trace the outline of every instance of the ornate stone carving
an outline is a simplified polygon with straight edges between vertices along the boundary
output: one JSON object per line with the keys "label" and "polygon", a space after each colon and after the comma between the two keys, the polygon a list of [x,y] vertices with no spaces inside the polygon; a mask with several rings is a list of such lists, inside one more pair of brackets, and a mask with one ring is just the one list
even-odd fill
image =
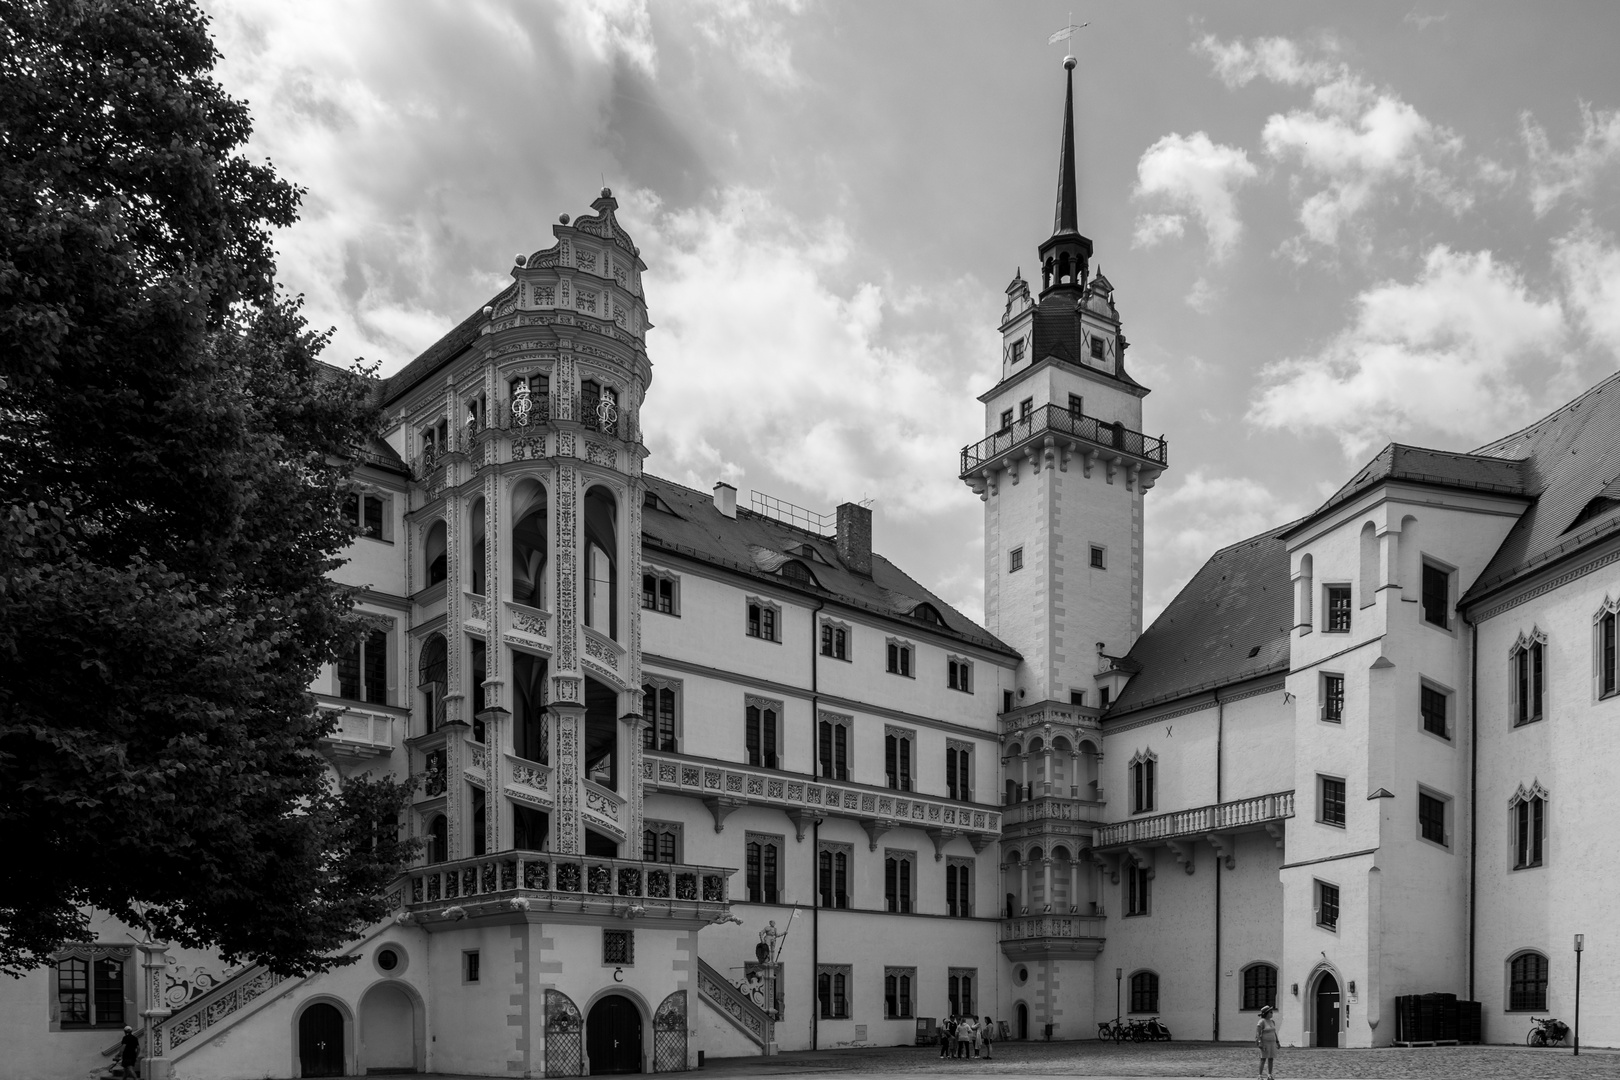
{"label": "ornate stone carving", "polygon": [[611,447],[586,440],[586,458],[590,463],[609,468],[615,467],[617,463],[617,452]]}
{"label": "ornate stone carving", "polygon": [[585,638],[585,651],[587,655],[600,661],[610,670],[616,673],[618,669],[618,655],[612,647],[591,635],[587,634]]}
{"label": "ornate stone carving", "polygon": [[577,671],[576,641],[578,634],[576,599],[576,585],[578,569],[576,502],[576,470],[570,465],[562,464],[557,468],[556,495],[556,547],[555,574],[557,585],[558,630],[556,637],[559,670]]}

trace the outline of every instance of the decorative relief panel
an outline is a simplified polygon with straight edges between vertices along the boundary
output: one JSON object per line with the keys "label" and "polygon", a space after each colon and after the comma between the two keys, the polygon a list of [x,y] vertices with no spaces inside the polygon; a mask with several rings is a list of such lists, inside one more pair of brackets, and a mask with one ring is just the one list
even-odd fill
{"label": "decorative relief panel", "polygon": [[581,843],[578,798],[579,792],[578,727],[582,717],[571,710],[555,713],[558,744],[557,785],[557,820],[558,852],[572,854],[581,851]]}
{"label": "decorative relief panel", "polygon": [[557,643],[558,668],[563,671],[577,671],[576,641],[578,634],[576,599],[578,566],[576,505],[577,489],[575,469],[570,465],[558,465],[556,485],[556,567],[558,620]]}
{"label": "decorative relief panel", "polygon": [[549,619],[548,613],[513,603],[508,605],[511,630],[542,638],[546,636]]}
{"label": "decorative relief panel", "polygon": [[617,463],[617,455],[615,450],[611,447],[586,440],[586,458],[590,463],[609,468],[615,467]]}
{"label": "decorative relief panel", "polygon": [[609,645],[601,641],[588,633],[585,638],[585,651],[587,655],[600,661],[611,671],[617,674],[618,666],[618,656],[615,650]]}

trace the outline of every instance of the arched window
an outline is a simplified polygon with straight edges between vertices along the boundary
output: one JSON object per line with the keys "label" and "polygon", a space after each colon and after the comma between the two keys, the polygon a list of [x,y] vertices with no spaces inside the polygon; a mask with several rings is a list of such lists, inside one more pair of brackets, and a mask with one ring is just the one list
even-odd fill
{"label": "arched window", "polygon": [[1276,1007],[1277,968],[1271,964],[1257,963],[1244,968],[1242,975],[1242,1009],[1246,1011],[1255,1011],[1267,1006]]}
{"label": "arched window", "polygon": [[1515,870],[1542,866],[1544,861],[1546,826],[1546,793],[1538,783],[1527,789],[1521,786],[1510,802],[1510,833],[1513,839],[1513,866]]}
{"label": "arched window", "polygon": [[1525,951],[1511,958],[1509,962],[1509,1011],[1541,1011],[1547,1009],[1547,993],[1549,966],[1547,957],[1535,951]]}
{"label": "arched window", "polygon": [[441,519],[434,522],[429,526],[424,543],[425,587],[430,587],[445,581],[447,576],[446,543],[446,523]]}
{"label": "arched window", "polygon": [[511,598],[513,602],[538,609],[545,609],[544,582],[549,548],[547,535],[548,521],[547,491],[534,479],[523,479],[514,486],[511,507],[513,524],[511,534]]}
{"label": "arched window", "polygon": [[485,595],[486,525],[486,503],[481,497],[473,503],[467,522],[470,542],[470,563],[469,583],[472,593],[479,595]]}
{"label": "arched window", "polygon": [[814,575],[804,563],[798,560],[790,560],[782,564],[778,572],[782,577],[795,582],[813,587],[819,585]]}
{"label": "arched window", "polygon": [[930,603],[924,602],[913,609],[912,615],[922,621],[941,626],[946,626],[945,621],[936,607]]}
{"label": "arched window", "polygon": [[444,815],[436,815],[428,822],[427,837],[427,858],[430,863],[445,862],[448,858],[448,841],[447,820]]}
{"label": "arched window", "polygon": [[445,696],[447,692],[447,651],[445,637],[435,633],[424,642],[420,656],[418,686],[423,698],[425,709],[425,732],[435,731],[445,723]]}
{"label": "arched window", "polygon": [[585,535],[583,568],[586,587],[583,613],[585,625],[618,641],[618,587],[617,500],[607,488],[598,485],[590,488],[584,500]]}
{"label": "arched window", "polygon": [[1159,975],[1150,971],[1140,971],[1130,976],[1130,1012],[1135,1013],[1156,1013],[1160,1011],[1159,998]]}
{"label": "arched window", "polygon": [[1542,720],[1544,714],[1545,636],[1534,628],[1528,637],[1521,635],[1510,653],[1510,670],[1514,727]]}
{"label": "arched window", "polygon": [[1375,601],[1378,588],[1379,552],[1375,526],[1370,521],[1363,525],[1359,535],[1359,555],[1358,606],[1364,608],[1372,605]]}

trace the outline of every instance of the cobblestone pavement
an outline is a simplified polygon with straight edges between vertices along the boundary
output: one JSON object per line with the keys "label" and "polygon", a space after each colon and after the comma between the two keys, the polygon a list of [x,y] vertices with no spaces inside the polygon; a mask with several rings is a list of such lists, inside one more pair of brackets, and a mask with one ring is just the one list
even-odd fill
{"label": "cobblestone pavement", "polygon": [[[1016,1080],[1023,1077],[1076,1076],[1107,1078],[1142,1077],[1202,1077],[1243,1078],[1256,1076],[1258,1057],[1253,1047],[1234,1043],[1182,1042],[1144,1045],[1088,1042],[996,1043],[993,1059],[941,1060],[935,1048],[888,1048],[786,1053],[767,1058],[711,1060],[701,1072],[737,1080],[754,1075],[783,1080],[796,1076],[840,1076],[855,1080],[908,1075],[982,1077]],[[1279,1080],[1508,1080],[1620,1079],[1620,1051],[1584,1048],[1578,1058],[1567,1049],[1533,1049],[1509,1046],[1341,1050],[1282,1048],[1277,1058]]]}

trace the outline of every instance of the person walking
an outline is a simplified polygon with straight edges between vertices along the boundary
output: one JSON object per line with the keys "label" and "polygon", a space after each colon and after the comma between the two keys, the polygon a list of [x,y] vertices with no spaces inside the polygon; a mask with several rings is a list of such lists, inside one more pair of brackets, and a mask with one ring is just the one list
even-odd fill
{"label": "person walking", "polygon": [[125,1025],[121,1041],[120,1060],[122,1074],[127,1080],[136,1077],[140,1045],[139,1037],[134,1034],[132,1027]]}
{"label": "person walking", "polygon": [[985,1016],[980,1029],[980,1036],[984,1057],[989,1060],[992,1056],[991,1047],[993,1039],[993,1022],[991,1017]]}
{"label": "person walking", "polygon": [[951,1048],[953,1023],[954,1018],[947,1016],[940,1023],[939,1030],[940,1058],[945,1059],[949,1057]]}
{"label": "person walking", "polygon": [[1256,1037],[1260,1055],[1259,1076],[1273,1080],[1275,1076],[1275,1057],[1278,1046],[1278,1026],[1274,1018],[1275,1006],[1267,1005],[1260,1010],[1256,1028]]}

